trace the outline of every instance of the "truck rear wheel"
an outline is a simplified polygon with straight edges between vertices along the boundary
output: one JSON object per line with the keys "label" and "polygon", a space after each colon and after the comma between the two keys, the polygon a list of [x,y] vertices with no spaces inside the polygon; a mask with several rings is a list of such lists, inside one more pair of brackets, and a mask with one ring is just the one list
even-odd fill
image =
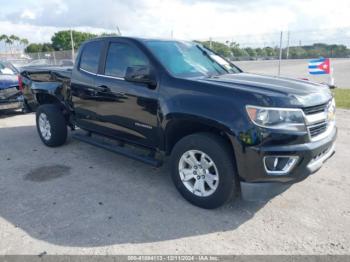
{"label": "truck rear wheel", "polygon": [[67,127],[65,119],[61,111],[58,106],[51,104],[46,104],[39,106],[36,112],[36,122],[37,130],[42,141],[46,145],[52,147],[57,147],[62,145],[66,142],[67,136]]}
{"label": "truck rear wheel", "polygon": [[178,142],[175,146],[172,153],[172,178],[175,185],[178,190],[185,199],[197,206],[208,209],[217,208],[234,197],[237,189],[236,182],[233,155],[226,142],[223,138],[209,133],[200,133],[186,136]]}

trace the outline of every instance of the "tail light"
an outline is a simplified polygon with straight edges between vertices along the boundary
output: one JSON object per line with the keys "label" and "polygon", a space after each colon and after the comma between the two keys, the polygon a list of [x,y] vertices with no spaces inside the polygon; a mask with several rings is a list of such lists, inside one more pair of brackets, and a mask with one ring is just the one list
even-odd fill
{"label": "tail light", "polygon": [[22,91],[23,91],[23,87],[24,89],[23,84],[23,80],[21,75],[18,75],[18,80],[19,90]]}

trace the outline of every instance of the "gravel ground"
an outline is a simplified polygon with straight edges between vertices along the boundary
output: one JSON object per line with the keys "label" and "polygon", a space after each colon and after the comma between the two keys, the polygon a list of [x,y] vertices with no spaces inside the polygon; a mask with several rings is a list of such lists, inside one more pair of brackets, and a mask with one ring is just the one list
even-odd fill
{"label": "gravel ground", "polygon": [[33,114],[24,115],[18,114],[0,116],[0,254],[64,254],[350,254],[350,122],[349,111],[338,110],[339,137],[337,143],[337,153],[319,172],[305,180],[292,186],[274,198],[254,201],[238,200],[216,210],[204,210],[188,204],[178,193],[171,183],[166,166],[156,169],[123,157],[70,139],[65,146],[58,148],[48,148],[41,143],[35,129]]}
{"label": "gravel ground", "polygon": [[[281,65],[281,75],[290,77],[299,78],[306,78],[316,82],[328,82],[329,75],[312,75],[308,74],[308,59],[298,59],[296,60],[282,60]],[[278,60],[265,60],[263,61],[236,61],[233,63],[240,67],[243,71],[272,75],[277,75],[278,69]],[[349,76],[350,62],[349,58],[336,58],[331,60],[331,66],[333,67],[335,83],[339,88],[350,88],[350,80]]]}

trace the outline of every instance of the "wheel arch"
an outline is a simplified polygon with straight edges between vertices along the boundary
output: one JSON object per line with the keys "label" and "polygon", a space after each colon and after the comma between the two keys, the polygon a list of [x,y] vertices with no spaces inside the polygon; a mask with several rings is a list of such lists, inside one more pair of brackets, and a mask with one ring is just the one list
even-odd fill
{"label": "wheel arch", "polygon": [[172,150],[176,143],[184,137],[196,133],[211,133],[219,136],[223,138],[227,143],[234,156],[234,148],[230,138],[230,130],[225,126],[217,121],[199,117],[186,115],[184,116],[171,118],[166,124],[165,131],[164,148],[167,155],[171,154]]}
{"label": "wheel arch", "polygon": [[72,129],[76,128],[75,127],[73,123],[71,111],[69,107],[65,102],[55,95],[49,92],[36,92],[35,94],[35,98],[37,106],[37,108],[42,105],[50,104],[55,105],[60,109],[65,119],[68,126]]}
{"label": "wheel arch", "polygon": [[37,92],[35,95],[36,100],[38,104],[38,105],[49,104],[56,104],[60,105],[61,103],[61,102],[56,96],[49,93],[41,92]]}

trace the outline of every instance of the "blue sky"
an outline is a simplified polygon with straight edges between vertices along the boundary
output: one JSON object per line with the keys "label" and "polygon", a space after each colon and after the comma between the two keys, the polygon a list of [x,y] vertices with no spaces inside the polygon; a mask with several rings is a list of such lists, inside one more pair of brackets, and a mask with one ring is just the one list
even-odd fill
{"label": "blue sky", "polygon": [[240,42],[276,42],[279,36],[275,33],[281,30],[292,30],[292,41],[299,41],[301,37],[304,42],[326,39],[333,39],[350,45],[350,0],[295,0],[291,1],[269,0],[221,0],[130,0],[126,1],[106,0],[29,0],[25,1],[13,0],[0,0],[0,34],[14,34],[27,38],[33,42],[40,42],[49,41],[53,33],[58,30],[71,28],[98,33],[115,31],[118,25],[124,35],[155,37],[170,37],[172,30],[175,38],[188,39],[208,39],[209,37],[234,40],[238,38]]}

